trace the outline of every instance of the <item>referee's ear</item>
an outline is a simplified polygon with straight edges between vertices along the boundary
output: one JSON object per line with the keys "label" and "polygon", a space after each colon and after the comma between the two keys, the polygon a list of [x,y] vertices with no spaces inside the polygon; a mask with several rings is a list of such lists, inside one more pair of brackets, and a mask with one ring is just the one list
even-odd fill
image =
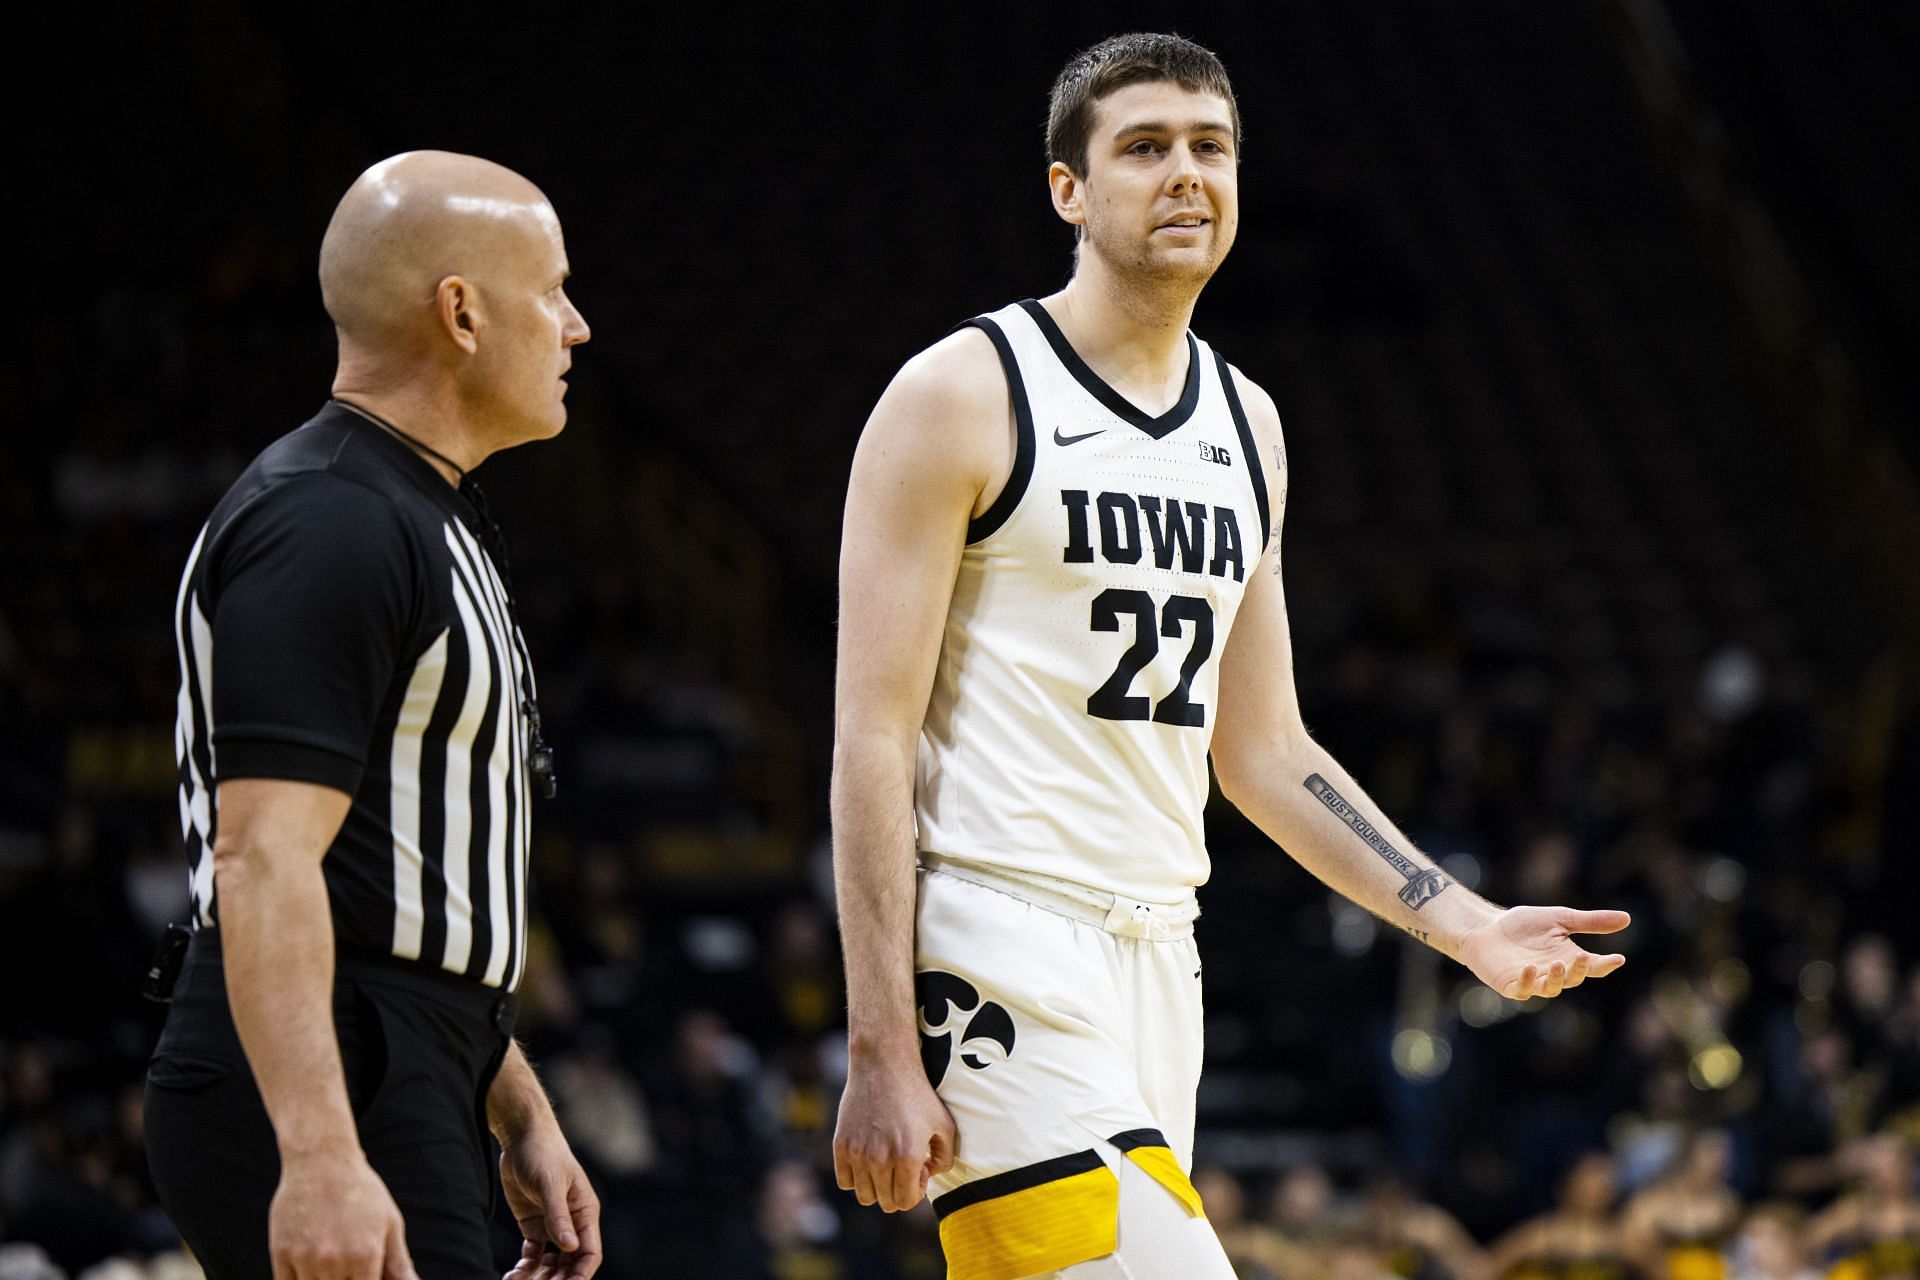
{"label": "referee's ear", "polygon": [[477,290],[461,276],[454,275],[442,278],[436,289],[436,307],[442,326],[455,344],[468,354],[476,353],[478,344],[478,333],[483,323],[477,305]]}

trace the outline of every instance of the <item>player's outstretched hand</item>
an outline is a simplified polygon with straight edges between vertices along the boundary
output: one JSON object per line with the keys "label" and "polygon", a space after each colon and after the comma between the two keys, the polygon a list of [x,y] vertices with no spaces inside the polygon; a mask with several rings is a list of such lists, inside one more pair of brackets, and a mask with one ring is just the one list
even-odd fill
{"label": "player's outstretched hand", "polygon": [[888,1213],[909,1210],[924,1197],[930,1177],[953,1167],[956,1130],[951,1114],[932,1087],[917,1055],[898,1064],[853,1066],[841,1100],[833,1147],[836,1182],[841,1189],[853,1191],[861,1205],[877,1204]]}
{"label": "player's outstretched hand", "polygon": [[1484,983],[1503,996],[1518,1000],[1536,996],[1551,998],[1588,980],[1612,973],[1626,963],[1623,954],[1591,954],[1573,941],[1572,934],[1616,934],[1631,923],[1628,913],[1616,910],[1581,911],[1562,907],[1518,906],[1507,908],[1459,939],[1458,958]]}

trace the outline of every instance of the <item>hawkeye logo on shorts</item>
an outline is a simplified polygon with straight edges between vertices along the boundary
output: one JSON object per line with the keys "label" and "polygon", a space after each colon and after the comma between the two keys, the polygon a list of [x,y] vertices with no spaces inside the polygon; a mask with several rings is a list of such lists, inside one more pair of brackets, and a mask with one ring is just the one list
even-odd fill
{"label": "hawkeye logo on shorts", "polygon": [[984,1070],[993,1062],[1010,1058],[1015,1042],[1015,1028],[1011,1016],[999,1004],[985,1000],[971,983],[957,975],[941,971],[923,971],[916,975],[915,986],[920,1024],[919,1036],[923,1065],[930,1082],[937,1088],[949,1069],[954,1046],[953,1029],[965,1024],[959,1035],[960,1060],[972,1070]]}

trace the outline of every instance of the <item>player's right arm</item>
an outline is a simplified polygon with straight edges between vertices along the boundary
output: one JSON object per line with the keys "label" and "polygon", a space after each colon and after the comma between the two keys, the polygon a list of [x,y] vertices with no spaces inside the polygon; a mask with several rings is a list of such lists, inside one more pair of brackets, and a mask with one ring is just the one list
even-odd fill
{"label": "player's right arm", "polygon": [[918,739],[931,692],[969,519],[985,509],[1011,468],[1012,426],[1007,388],[989,339],[976,329],[965,328],[914,358],[897,374],[868,419],[855,454],[843,523],[832,796],[834,866],[848,989],[849,1070],[834,1139],[835,1180],[863,1202],[891,1212],[910,1208],[923,1197],[929,1177],[952,1165],[954,1124],[921,1067],[914,992],[915,864],[914,787]]}

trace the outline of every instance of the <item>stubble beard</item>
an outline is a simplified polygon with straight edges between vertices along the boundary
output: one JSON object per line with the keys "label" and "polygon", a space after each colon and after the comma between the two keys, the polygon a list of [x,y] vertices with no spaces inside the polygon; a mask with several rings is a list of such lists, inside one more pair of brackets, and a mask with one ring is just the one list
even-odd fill
{"label": "stubble beard", "polygon": [[1088,222],[1080,252],[1097,255],[1116,284],[1126,293],[1157,300],[1188,302],[1197,297],[1223,262],[1227,249],[1221,246],[1221,228],[1218,222],[1211,223],[1207,257],[1199,259],[1189,254],[1158,254],[1150,238],[1113,243],[1121,237],[1104,233],[1095,223]]}

